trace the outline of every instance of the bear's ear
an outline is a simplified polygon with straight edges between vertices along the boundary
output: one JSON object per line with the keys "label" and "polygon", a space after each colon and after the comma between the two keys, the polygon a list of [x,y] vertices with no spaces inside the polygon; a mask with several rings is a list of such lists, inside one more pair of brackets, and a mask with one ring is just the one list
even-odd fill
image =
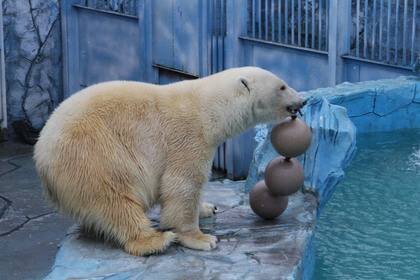
{"label": "bear's ear", "polygon": [[249,82],[248,79],[244,77],[240,77],[238,83],[239,81],[239,85],[241,89],[241,92],[251,93],[250,92]]}

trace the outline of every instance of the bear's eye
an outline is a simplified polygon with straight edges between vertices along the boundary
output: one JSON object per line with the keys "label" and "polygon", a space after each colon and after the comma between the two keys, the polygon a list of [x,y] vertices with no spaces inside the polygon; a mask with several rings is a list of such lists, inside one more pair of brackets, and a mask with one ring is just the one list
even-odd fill
{"label": "bear's eye", "polygon": [[280,89],[281,90],[283,91],[286,90],[286,86],[284,85],[282,85]]}

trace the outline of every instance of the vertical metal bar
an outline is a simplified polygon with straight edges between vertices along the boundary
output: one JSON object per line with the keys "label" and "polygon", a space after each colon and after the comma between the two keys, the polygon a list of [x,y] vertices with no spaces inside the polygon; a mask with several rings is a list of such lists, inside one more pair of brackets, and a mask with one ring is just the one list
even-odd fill
{"label": "vertical metal bar", "polygon": [[298,22],[297,20],[298,28],[298,46],[301,46],[301,35],[302,35],[301,33],[302,21],[301,8],[302,0],[298,0]]}
{"label": "vertical metal bar", "polygon": [[258,27],[259,31],[258,36],[261,40],[262,38],[262,21],[261,23],[262,15],[262,10],[261,6],[262,4],[262,0],[258,0]]}
{"label": "vertical metal bar", "polygon": [[223,169],[224,168],[223,165],[224,152],[223,149],[223,144],[221,144],[220,146],[219,144],[218,151],[218,165],[219,169]]}
{"label": "vertical metal bar", "polygon": [[414,64],[415,56],[415,43],[416,25],[416,14],[417,4],[417,0],[413,0],[413,11],[412,28],[411,53],[411,63],[409,64],[413,65]]}
{"label": "vertical metal bar", "polygon": [[359,39],[360,25],[360,0],[357,0],[356,3],[356,38],[356,57],[359,57],[360,55],[360,43]]}
{"label": "vertical metal bar", "polygon": [[380,0],[380,9],[379,26],[379,40],[378,44],[379,50],[379,55],[378,59],[381,60],[382,60],[382,52],[383,42],[382,38],[383,34],[383,0]]}
{"label": "vertical metal bar", "polygon": [[216,67],[215,54],[214,56],[215,50],[214,46],[215,34],[215,25],[214,20],[216,16],[215,13],[215,7],[214,9],[215,4],[215,0],[210,0],[210,17],[209,15],[210,21],[209,25],[211,26],[211,30],[210,34],[211,38],[210,37],[211,42],[210,47],[210,52],[211,72],[212,74],[216,72],[215,65]]}
{"label": "vertical metal bar", "polygon": [[374,59],[375,55],[375,48],[376,30],[376,4],[377,0],[373,0],[373,12],[372,33],[372,40],[371,55],[371,59]]}
{"label": "vertical metal bar", "polygon": [[404,0],[403,25],[403,62],[402,60],[403,65],[406,65],[407,61],[407,56],[406,58],[407,53],[406,44],[406,38],[407,20],[408,20],[407,16],[408,0]]}
{"label": "vertical metal bar", "polygon": [[295,43],[295,31],[294,33],[295,29],[295,22],[294,18],[295,4],[295,0],[291,0],[291,44],[294,45]]}
{"label": "vertical metal bar", "polygon": [[215,65],[215,72],[219,72],[219,34],[220,16],[220,1],[222,0],[214,0],[216,1],[215,8],[215,17],[216,15],[215,22],[215,60],[216,58]]}
{"label": "vertical metal bar", "polygon": [[331,86],[346,80],[345,73],[346,65],[341,56],[349,53],[350,49],[351,32],[350,32],[352,25],[352,1],[334,0],[330,0],[329,3],[329,36],[328,57],[329,73],[328,75]]}
{"label": "vertical metal bar", "polygon": [[387,15],[387,31],[386,48],[386,60],[389,64],[390,58],[390,41],[391,19],[391,0],[388,0]]}
{"label": "vertical metal bar", "polygon": [[268,0],[265,0],[265,8],[264,6],[265,10],[264,12],[265,20],[265,40],[268,40],[269,22],[268,24],[269,16],[268,18],[269,13],[268,4]]}
{"label": "vertical metal bar", "polygon": [[221,69],[219,70],[224,70],[225,66],[225,56],[224,52],[225,48],[225,43],[226,25],[226,0],[222,0],[221,11],[222,16],[221,17],[221,29],[220,33],[221,41],[221,48],[220,52],[221,56]]}
{"label": "vertical metal bar", "polygon": [[311,27],[312,31],[311,29],[312,34],[311,38],[312,38],[311,44],[311,48],[315,48],[315,0],[311,0],[312,6],[312,10]]}
{"label": "vertical metal bar", "polygon": [[287,45],[288,41],[288,0],[285,0],[285,9],[284,13],[285,29],[285,42]]}
{"label": "vertical metal bar", "polygon": [[273,0],[271,0],[271,41],[275,41],[275,12],[274,14],[275,10],[275,1]]}
{"label": "vertical metal bar", "polygon": [[226,146],[225,141],[224,143],[220,145],[221,155],[219,156],[220,160],[221,170],[224,171],[226,170],[226,164],[225,160],[226,156],[225,157],[226,153],[226,148],[225,148]]}
{"label": "vertical metal bar", "polygon": [[214,25],[215,16],[214,7],[214,0],[210,0],[209,11],[209,17],[210,23],[209,21],[210,31],[210,64],[211,74],[215,73],[215,68],[214,70],[215,65],[214,56],[214,32],[215,34]]}
{"label": "vertical metal bar", "polygon": [[325,50],[328,51],[329,49],[329,39],[330,41],[329,34],[330,30],[329,29],[329,25],[330,15],[329,11],[330,7],[329,0],[326,0],[325,4],[326,8],[326,15],[325,26],[326,24],[325,31]]}
{"label": "vertical metal bar", "polygon": [[395,23],[394,46],[394,63],[397,64],[398,62],[398,37],[399,31],[398,33],[399,23],[399,0],[396,0],[396,12],[395,19],[396,19]]}
{"label": "vertical metal bar", "polygon": [[338,36],[338,10],[339,12],[338,5],[338,0],[328,0],[329,4],[329,20],[331,21],[329,24],[330,31],[329,32],[329,48],[328,52],[329,56],[328,58],[329,68],[329,82],[331,86],[336,85],[338,79],[337,76],[337,58],[338,50],[337,46]]}
{"label": "vertical metal bar", "polygon": [[223,150],[221,162],[222,164],[222,169],[225,173],[227,171],[227,167],[226,150],[226,143],[225,141],[222,145],[222,152]]}
{"label": "vertical metal bar", "polygon": [[318,50],[321,50],[322,44],[322,4],[323,0],[319,0],[319,6],[318,15],[319,19],[318,30]]}
{"label": "vertical metal bar", "polygon": [[305,48],[309,47],[308,46],[308,0],[305,0]]}
{"label": "vertical metal bar", "polygon": [[281,41],[282,33],[282,23],[283,25],[282,18],[282,14],[281,10],[282,12],[281,6],[282,8],[282,0],[278,0],[278,41],[281,42],[282,40]]}
{"label": "vertical metal bar", "polygon": [[368,1],[370,0],[365,0],[364,11],[364,44],[363,57],[366,58],[367,58],[367,42],[368,24]]}
{"label": "vertical metal bar", "polygon": [[258,0],[252,0],[252,9],[251,7],[252,17],[251,22],[252,26],[251,31],[252,29],[252,37],[255,38],[256,38],[256,33],[255,20],[256,20],[255,18],[256,14],[255,16],[256,10],[256,1]]}

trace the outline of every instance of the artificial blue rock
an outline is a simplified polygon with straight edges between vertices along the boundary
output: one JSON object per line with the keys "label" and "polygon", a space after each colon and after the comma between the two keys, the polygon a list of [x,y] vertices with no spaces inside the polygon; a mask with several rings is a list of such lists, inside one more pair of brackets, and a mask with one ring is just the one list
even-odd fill
{"label": "artificial blue rock", "polygon": [[324,98],[320,99],[312,99],[304,112],[304,121],[311,127],[312,133],[312,142],[310,147],[300,159],[303,165],[305,174],[305,189],[314,191],[317,195],[321,207],[325,204],[332,194],[336,185],[340,182],[344,175],[344,169],[348,166],[356,151],[356,128],[347,115],[346,109],[340,106],[331,104]]}
{"label": "artificial blue rock", "polygon": [[[420,113],[420,77],[400,77],[396,79],[387,79],[354,83],[345,83],[329,88],[324,88],[308,91],[306,94],[315,98],[325,97],[330,103],[342,106],[347,108],[349,117],[356,127],[358,133],[389,131],[399,129],[416,128],[420,128],[420,122],[417,121]],[[372,94],[374,94],[373,99],[372,103]]]}
{"label": "artificial blue rock", "polygon": [[393,113],[397,111],[402,108],[409,106],[412,102],[415,94],[415,85],[407,84],[405,85],[399,85],[393,88],[390,87],[378,89],[375,101],[374,113],[382,117]]}
{"label": "artificial blue rock", "polygon": [[348,115],[350,118],[364,115],[372,112],[375,100],[376,92],[373,88],[373,90],[369,90],[364,92],[361,92],[345,98],[339,103],[334,103],[347,108]]}
{"label": "artificial blue rock", "polygon": [[[305,107],[303,120],[309,125],[312,131],[312,141],[311,145],[304,155],[299,158],[303,166],[305,175],[305,189],[317,194],[320,205],[324,205],[332,193],[336,185],[342,178],[344,174],[343,170],[349,163],[355,151],[356,137],[356,129],[350,120],[347,115],[346,109],[340,106],[330,104],[325,98],[321,97],[310,98],[307,106]],[[264,126],[257,129],[259,137],[257,140],[259,143],[255,151],[246,183],[245,187],[248,192],[259,180],[263,179],[266,166],[273,159],[279,155],[271,145],[270,136],[272,126],[266,127]],[[260,135],[267,131],[266,138]]]}
{"label": "artificial blue rock", "polygon": [[413,99],[413,103],[420,103],[420,83],[418,84],[416,84],[415,87],[415,94]]}

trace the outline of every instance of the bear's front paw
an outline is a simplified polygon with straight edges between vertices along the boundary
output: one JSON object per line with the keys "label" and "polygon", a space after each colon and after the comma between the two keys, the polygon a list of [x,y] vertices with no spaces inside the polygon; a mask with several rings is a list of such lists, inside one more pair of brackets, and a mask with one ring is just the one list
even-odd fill
{"label": "bear's front paw", "polygon": [[210,217],[215,215],[217,211],[217,207],[211,203],[203,202],[202,204],[201,202],[199,216],[201,218],[205,218]]}
{"label": "bear's front paw", "polygon": [[178,240],[180,244],[188,248],[199,250],[204,250],[208,251],[213,249],[216,248],[217,238],[218,237],[208,234],[204,234],[200,231],[192,231],[194,232],[190,232],[180,233],[178,235]]}

